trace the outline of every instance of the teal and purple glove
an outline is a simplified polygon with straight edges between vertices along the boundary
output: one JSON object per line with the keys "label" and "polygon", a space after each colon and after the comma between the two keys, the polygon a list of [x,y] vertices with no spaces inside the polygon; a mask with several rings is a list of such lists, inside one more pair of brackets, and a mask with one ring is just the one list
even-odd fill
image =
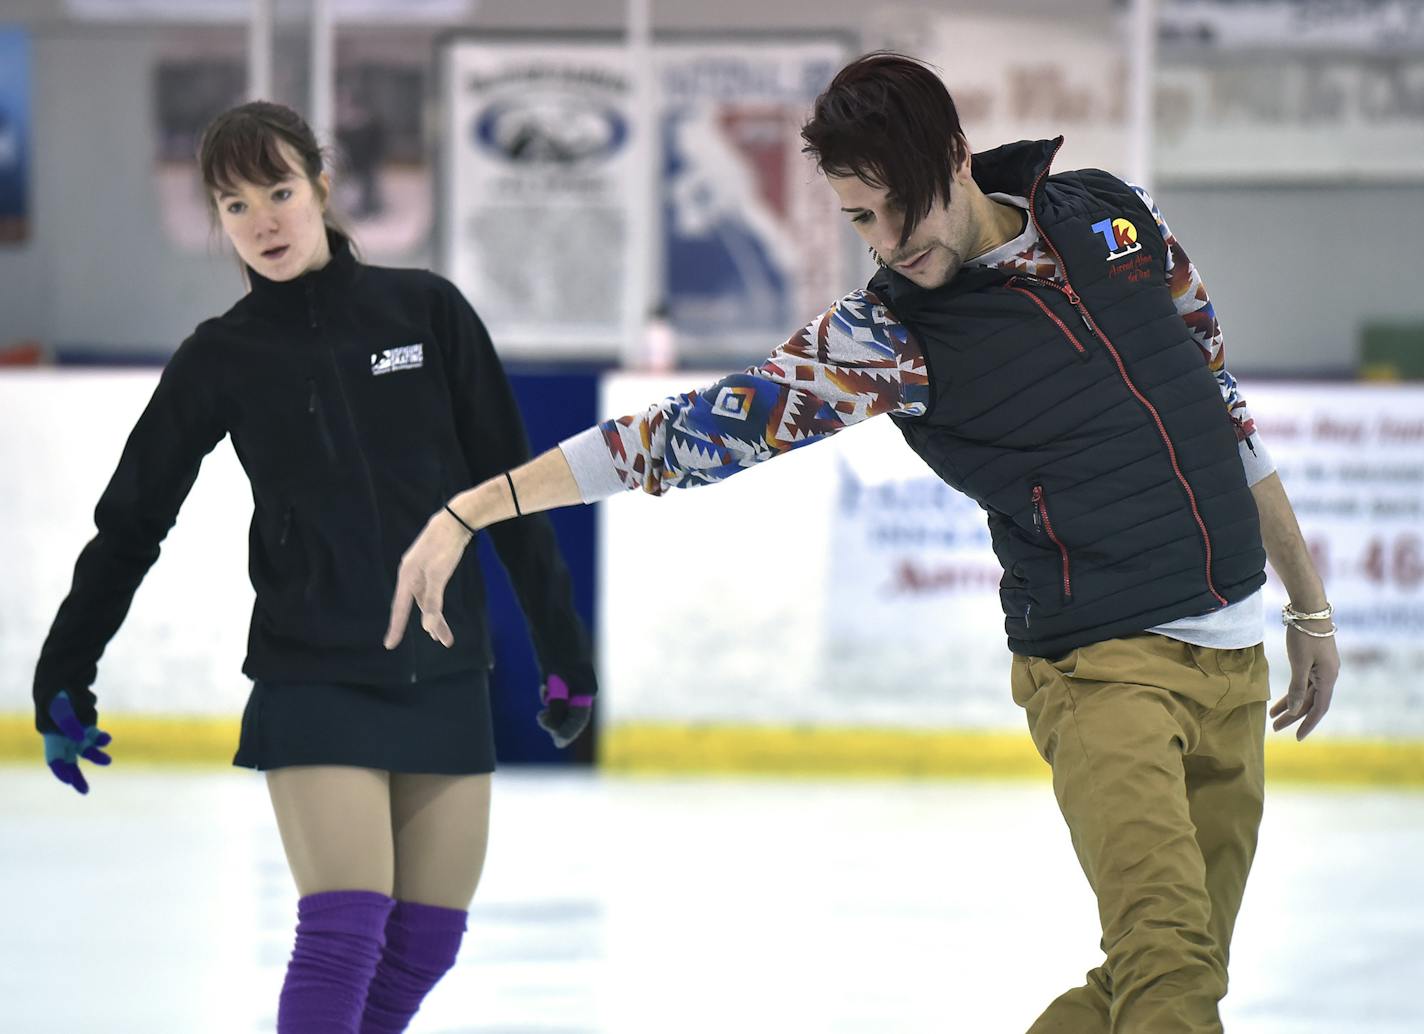
{"label": "teal and purple glove", "polygon": [[88,784],[77,763],[80,758],[98,765],[111,764],[111,757],[101,749],[111,743],[112,737],[95,726],[85,726],[80,723],[67,692],[60,692],[49,705],[48,714],[60,731],[42,733],[47,764],[57,779],[84,795],[89,791]]}
{"label": "teal and purple glove", "polygon": [[541,689],[541,702],[545,705],[535,718],[538,724],[550,734],[558,748],[566,747],[583,732],[590,720],[593,701],[593,694],[572,694],[565,680],[557,674],[549,676],[545,685]]}

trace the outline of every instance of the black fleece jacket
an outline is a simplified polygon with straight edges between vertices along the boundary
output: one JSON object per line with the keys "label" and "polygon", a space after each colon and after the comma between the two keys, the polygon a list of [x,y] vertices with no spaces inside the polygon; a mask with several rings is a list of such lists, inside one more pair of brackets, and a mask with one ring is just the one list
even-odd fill
{"label": "black fleece jacket", "polygon": [[[202,323],[172,356],[95,511],[97,532],[76,563],[73,582],[41,651],[34,682],[37,729],[51,730],[47,705],[66,689],[82,722],[94,722],[96,667],[197,476],[202,459],[227,434],[250,480],[255,504],[249,539],[249,572],[256,594],[244,672],[255,679],[393,684],[490,665],[482,577],[471,549],[446,589],[444,611],[457,640],[447,651],[413,622],[399,648],[386,652],[382,642],[399,559],[429,518],[453,494],[528,459],[529,449],[520,414],[484,326],[455,286],[429,271],[380,268],[357,262],[344,238],[333,233],[330,264],[287,283],[270,282],[249,269],[252,290],[225,315]],[[581,693],[597,691],[587,633],[573,607],[569,577],[547,519],[533,515],[497,524],[488,531],[520,599],[543,671],[560,674]]]}

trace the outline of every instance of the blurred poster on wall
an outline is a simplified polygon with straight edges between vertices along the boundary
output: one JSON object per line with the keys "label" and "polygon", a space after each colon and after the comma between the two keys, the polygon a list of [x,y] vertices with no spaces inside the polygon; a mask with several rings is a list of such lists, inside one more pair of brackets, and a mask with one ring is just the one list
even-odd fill
{"label": "blurred poster on wall", "polygon": [[1164,45],[1186,45],[1225,50],[1311,50],[1335,52],[1350,50],[1375,53],[1407,49],[1424,50],[1424,5],[1415,0],[1210,0],[1159,0],[1158,16],[1159,34]]}
{"label": "blurred poster on wall", "polygon": [[634,182],[630,142],[632,97],[626,55],[621,46],[554,39],[454,40],[445,52],[446,109],[443,208],[444,270],[479,312],[500,348],[509,353],[607,358],[616,355],[629,323],[624,285],[629,272],[630,185]]}
{"label": "blurred poster on wall", "polygon": [[209,252],[217,241],[208,201],[203,192],[196,155],[203,131],[210,121],[223,111],[243,101],[247,79],[244,32],[235,28],[192,31],[169,30],[152,72],[151,88],[156,170],[155,180],[163,230],[171,245],[183,252]]}
{"label": "blurred poster on wall", "polygon": [[1424,180],[1424,5],[1415,0],[1251,0],[1165,0],[1159,11],[1160,60],[1156,70],[1156,126],[1154,162],[1160,180],[1184,182],[1387,182]]}
{"label": "blurred poster on wall", "polygon": [[844,243],[845,221],[833,192],[801,150],[800,130],[816,98],[844,62],[847,48],[839,39],[774,39],[752,42],[687,41],[658,44],[656,56],[662,151],[662,234],[663,302],[688,359],[705,361],[733,355],[754,362],[852,288]]}
{"label": "blurred poster on wall", "polygon": [[1091,166],[1122,174],[1127,154],[1127,64],[1122,25],[1106,11],[1095,14],[1075,10],[1071,17],[977,14],[935,11],[932,7],[898,5],[889,9],[868,42],[913,55],[934,65],[950,91],[971,148],[978,152],[1023,139],[1066,138],[1054,164],[1055,172]]}
{"label": "blurred poster on wall", "polygon": [[[341,30],[336,42],[335,125],[332,139],[320,141],[328,154],[336,214],[357,240],[368,258],[397,260],[419,254],[428,246],[432,216],[432,172],[428,155],[425,112],[430,43],[429,33]],[[247,99],[246,35],[237,30],[172,31],[153,72],[153,103],[161,212],[166,236],[181,251],[207,252],[219,241],[201,184],[196,156],[203,132],[213,118]],[[298,66],[307,44],[290,32],[278,39],[280,52],[296,56],[275,66],[272,99],[290,105],[306,118],[307,79]]]}
{"label": "blurred poster on wall", "polygon": [[29,236],[30,125],[31,120],[30,41],[28,32],[0,29],[0,243],[24,242]]}
{"label": "blurred poster on wall", "polygon": [[334,146],[336,162],[333,175],[336,211],[349,226],[368,258],[396,260],[424,257],[429,245],[433,215],[433,174],[425,113],[431,46],[429,34],[342,30],[337,39]]}
{"label": "blurred poster on wall", "polygon": [[1245,51],[1210,55],[1192,49],[1165,54],[1156,72],[1156,129],[1153,160],[1159,182],[1387,182],[1424,180],[1424,53],[1331,54]]}
{"label": "blurred poster on wall", "polygon": [[[627,327],[650,314],[626,312],[632,206],[649,200],[633,197],[632,99],[626,52],[620,44],[554,38],[453,41],[447,53],[446,271],[475,304],[502,348],[598,358],[616,358]],[[860,283],[848,270],[845,229],[834,195],[801,151],[799,132],[815,96],[828,84],[846,54],[840,39],[808,37],[735,42],[691,37],[655,43],[653,81],[659,196],[651,247],[656,257],[652,302],[684,343],[684,357],[715,364],[761,357],[832,302]]]}

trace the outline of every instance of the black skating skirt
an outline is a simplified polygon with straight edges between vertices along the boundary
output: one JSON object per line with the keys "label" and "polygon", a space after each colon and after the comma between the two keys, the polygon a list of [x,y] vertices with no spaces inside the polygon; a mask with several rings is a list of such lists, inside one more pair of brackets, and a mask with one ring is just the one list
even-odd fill
{"label": "black skating skirt", "polygon": [[487,671],[473,670],[395,686],[256,681],[244,712],[234,765],[261,770],[303,765],[343,765],[406,773],[475,774],[492,772],[496,765]]}

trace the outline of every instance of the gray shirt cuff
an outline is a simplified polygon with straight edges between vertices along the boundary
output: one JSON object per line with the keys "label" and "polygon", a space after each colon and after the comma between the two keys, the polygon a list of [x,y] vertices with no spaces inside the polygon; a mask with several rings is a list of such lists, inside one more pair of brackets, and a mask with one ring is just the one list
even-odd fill
{"label": "gray shirt cuff", "polygon": [[600,426],[596,425],[559,443],[559,447],[571,469],[583,503],[592,503],[619,493],[627,489],[620,476],[606,444]]}

